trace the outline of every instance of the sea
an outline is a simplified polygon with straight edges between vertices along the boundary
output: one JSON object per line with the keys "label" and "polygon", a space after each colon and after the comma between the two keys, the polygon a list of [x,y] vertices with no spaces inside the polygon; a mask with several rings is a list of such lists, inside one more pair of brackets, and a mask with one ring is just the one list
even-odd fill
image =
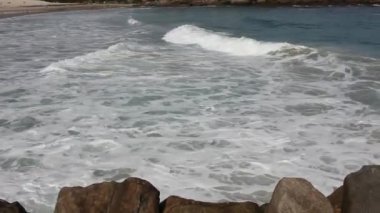
{"label": "sea", "polygon": [[60,189],[64,186],[84,186],[101,181],[121,181],[131,176],[146,179],[160,190],[162,200],[171,195],[212,202],[227,201],[253,201],[261,204],[269,201],[276,184],[281,177],[302,177],[309,181],[326,196],[342,184],[345,176],[360,169],[363,165],[380,163],[380,7],[373,6],[317,7],[294,6],[290,7],[187,7],[111,9],[87,11],[71,11],[30,15],[0,19],[0,198],[10,201],[20,201],[30,212],[52,212]]}

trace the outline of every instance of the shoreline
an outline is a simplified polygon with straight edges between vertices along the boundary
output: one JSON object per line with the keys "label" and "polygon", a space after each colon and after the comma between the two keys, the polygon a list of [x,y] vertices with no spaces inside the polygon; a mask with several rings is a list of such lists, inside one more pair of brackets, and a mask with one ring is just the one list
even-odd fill
{"label": "shoreline", "polygon": [[91,4],[64,3],[60,4],[38,5],[29,6],[9,7],[0,7],[0,19],[28,15],[45,13],[58,12],[70,11],[91,10],[96,10],[118,8],[133,8],[156,7],[211,7],[215,6],[226,7],[230,6],[253,7],[266,7],[270,8],[277,7],[312,8],[335,7],[380,7],[380,4],[374,3],[362,3],[350,4],[351,3],[344,4],[318,4],[314,3],[296,4],[283,4],[279,3],[275,4],[266,3],[260,4],[261,3],[253,4],[206,4],[194,4],[190,3],[184,4],[162,4],[158,3],[152,4],[113,4],[109,3],[103,4],[95,3]]}
{"label": "shoreline", "polygon": [[[200,201],[174,195],[170,195],[163,200],[161,199],[159,190],[148,181],[137,177],[128,177],[121,182],[107,181],[96,183],[86,186],[66,186],[60,189],[54,209],[54,213],[99,213],[103,212],[114,213],[124,212],[129,213],[133,212],[148,213],[204,213],[350,213],[379,212],[380,208],[380,204],[377,199],[380,195],[380,165],[365,165],[359,170],[347,175],[339,187],[335,188],[331,194],[327,196],[322,193],[310,182],[304,178],[292,177],[286,177],[279,179],[268,201],[260,205],[254,199],[244,198],[239,201],[224,201],[216,202]],[[17,201],[11,203],[0,198],[0,212],[10,212],[27,213],[26,209]],[[254,192],[254,185],[251,185],[252,189]]]}
{"label": "shoreline", "polygon": [[129,8],[134,7],[137,5],[129,4],[60,4],[56,5],[27,6],[13,7],[0,7],[0,19],[13,17],[18,16],[46,13],[55,12],[71,11],[86,10],[97,10],[101,9],[122,8]]}

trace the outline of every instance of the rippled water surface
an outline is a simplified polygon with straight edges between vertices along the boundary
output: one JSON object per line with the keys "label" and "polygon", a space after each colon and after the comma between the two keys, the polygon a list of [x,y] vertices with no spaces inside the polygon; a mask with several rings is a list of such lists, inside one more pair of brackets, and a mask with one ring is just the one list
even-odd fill
{"label": "rippled water surface", "polygon": [[373,7],[314,8],[184,8],[122,9],[53,13],[0,19],[0,198],[19,200],[34,212],[51,212],[58,192],[62,186],[85,185],[98,181],[121,180],[132,175],[147,179],[160,189],[162,199],[171,194],[210,201],[231,200],[252,200],[260,203],[267,202],[276,183],[282,176],[297,176],[306,178],[326,194],[341,184],[344,176],[366,164],[378,164],[380,160],[380,30],[380,9]]}

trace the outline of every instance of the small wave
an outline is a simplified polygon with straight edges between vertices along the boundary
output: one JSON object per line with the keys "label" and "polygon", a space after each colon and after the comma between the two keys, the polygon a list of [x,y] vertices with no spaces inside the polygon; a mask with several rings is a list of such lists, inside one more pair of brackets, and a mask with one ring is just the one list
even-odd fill
{"label": "small wave", "polygon": [[306,68],[315,68],[327,73],[326,79],[334,80],[347,80],[352,78],[351,67],[347,64],[337,58],[337,54],[327,51],[323,51],[313,48],[305,46],[292,44],[284,42],[264,42],[255,40],[255,39],[243,37],[232,37],[226,34],[215,32],[192,25],[182,25],[166,33],[163,38],[166,42],[177,44],[191,45],[197,45],[207,50],[215,51],[225,53],[236,56],[261,56],[268,57],[275,59],[276,63],[281,63],[286,66],[302,65]]}
{"label": "small wave", "polygon": [[135,26],[136,25],[140,25],[141,23],[141,22],[137,20],[132,17],[129,17],[127,21],[129,25]]}
{"label": "small wave", "polygon": [[44,68],[39,72],[44,73],[54,72],[59,73],[63,73],[70,70],[75,70],[81,67],[93,68],[99,65],[102,61],[110,59],[114,59],[120,56],[124,55],[128,55],[127,44],[123,43],[118,43],[111,46],[106,49],[98,50],[97,51],[88,53],[84,55],[73,57],[75,58],[60,60],[62,61],[55,62]]}
{"label": "small wave", "polygon": [[281,42],[266,42],[258,41],[254,39],[243,37],[233,37],[220,33],[215,32],[208,30],[192,25],[182,25],[166,33],[163,38],[166,42],[177,44],[193,44],[198,45],[203,48],[208,50],[221,52],[237,56],[256,56],[265,55],[272,52],[279,51],[283,49],[293,48],[297,48],[298,46],[287,43]]}

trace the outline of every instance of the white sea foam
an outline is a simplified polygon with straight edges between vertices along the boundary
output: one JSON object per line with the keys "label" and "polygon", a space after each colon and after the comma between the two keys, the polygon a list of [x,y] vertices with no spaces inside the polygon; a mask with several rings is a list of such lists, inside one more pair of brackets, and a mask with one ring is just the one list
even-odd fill
{"label": "white sea foam", "polygon": [[129,17],[127,21],[129,25],[140,25],[141,23],[141,22],[137,20],[132,17]]}
{"label": "white sea foam", "polygon": [[182,25],[170,31],[164,35],[163,40],[170,43],[179,44],[183,44],[187,45],[192,44],[198,45],[203,48],[208,50],[221,52],[233,55],[240,56],[258,56],[267,54],[271,52],[277,51],[288,48],[297,48],[297,46],[288,43],[280,42],[268,42],[258,41],[254,39],[250,38],[242,37],[234,37],[226,35],[221,33],[215,32],[192,25]]}

